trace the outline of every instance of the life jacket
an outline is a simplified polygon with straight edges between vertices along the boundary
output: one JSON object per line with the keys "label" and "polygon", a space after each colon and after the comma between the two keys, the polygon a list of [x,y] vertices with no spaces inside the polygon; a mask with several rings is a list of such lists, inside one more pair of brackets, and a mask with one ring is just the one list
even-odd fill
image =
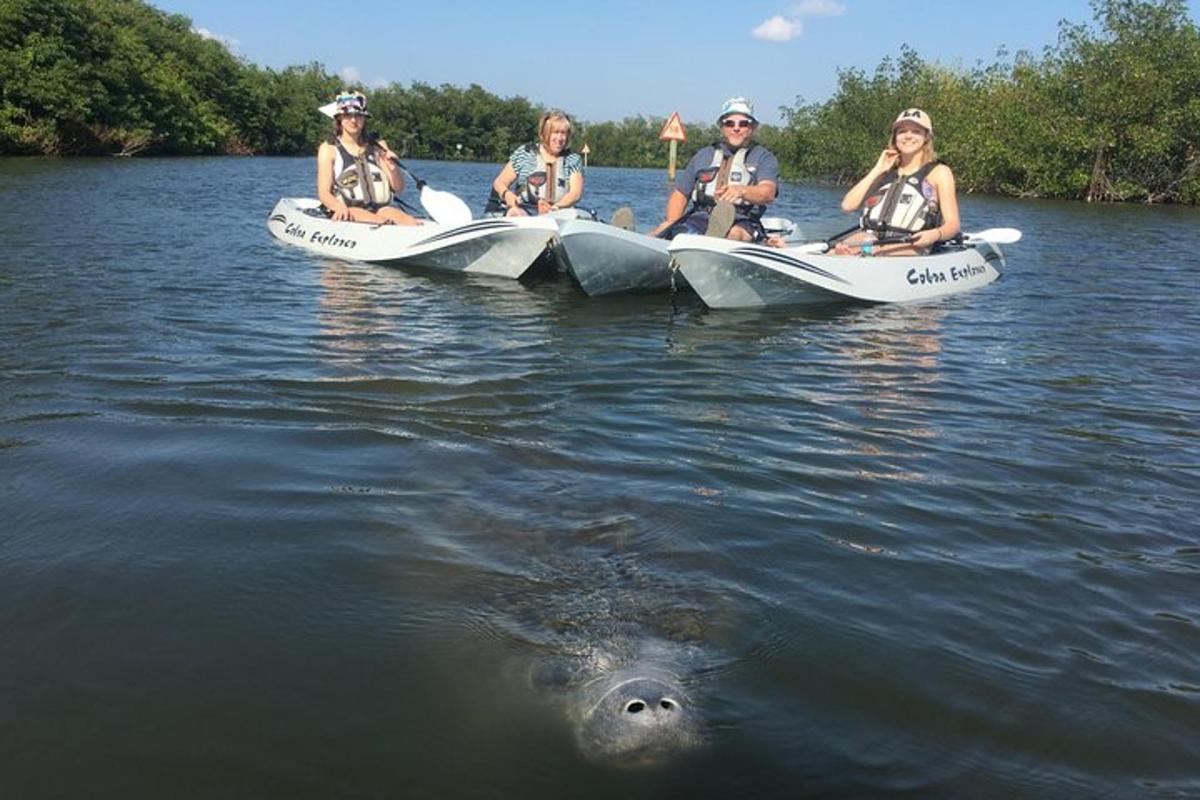
{"label": "life jacket", "polygon": [[354,157],[339,140],[335,139],[334,143],[337,150],[334,163],[334,181],[333,190],[348,206],[357,207],[375,208],[386,205],[392,201],[393,193],[386,174],[377,162],[376,149],[373,145],[368,145],[361,156]]}
{"label": "life jacket", "polygon": [[909,176],[901,176],[895,167],[878,178],[869,191],[862,210],[860,224],[863,229],[881,232],[915,232],[942,225],[942,218],[935,195],[935,188],[926,181],[927,175],[942,162],[934,161],[924,165]]}
{"label": "life jacket", "polygon": [[539,200],[545,200],[552,204],[567,195],[570,190],[569,176],[566,175],[566,160],[572,151],[564,149],[555,162],[547,162],[537,143],[525,144],[525,150],[535,156],[536,162],[534,171],[527,176],[523,182],[518,181],[515,191],[522,203],[536,205]]}
{"label": "life jacket", "polygon": [[[750,186],[754,184],[754,175],[746,166],[746,157],[759,145],[753,142],[747,147],[740,148],[727,160],[721,142],[713,143],[714,153],[710,166],[697,172],[695,185],[691,197],[693,209],[707,210],[715,206],[718,191],[728,185]],[[743,214],[753,219],[758,219],[764,212],[767,206],[757,205],[742,200],[737,203],[739,217]]]}

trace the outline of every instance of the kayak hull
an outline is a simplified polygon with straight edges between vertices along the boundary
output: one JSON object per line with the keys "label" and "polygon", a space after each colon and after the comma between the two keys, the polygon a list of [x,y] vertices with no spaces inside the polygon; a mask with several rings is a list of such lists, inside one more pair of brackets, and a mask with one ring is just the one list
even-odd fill
{"label": "kayak hull", "polygon": [[375,225],[330,220],[319,211],[319,202],[309,198],[283,198],[277,203],[268,220],[268,229],[279,240],[324,257],[393,265],[416,266],[446,271],[490,275],[514,279],[521,278],[546,250],[557,232],[555,220],[535,217],[482,219],[451,226],[428,223],[419,226]]}
{"label": "kayak hull", "polygon": [[589,296],[662,291],[671,287],[671,264],[667,240],[659,239],[591,220],[575,219],[560,222],[557,249],[561,263]]}
{"label": "kayak hull", "polygon": [[774,306],[821,305],[839,302],[900,303],[919,302],[984,287],[998,278],[997,265],[1003,266],[1003,256],[995,246],[953,248],[936,254],[920,256],[868,257],[820,255],[805,252],[800,248],[777,248],[693,235],[679,235],[668,250],[685,278],[705,304],[713,308],[744,308]]}

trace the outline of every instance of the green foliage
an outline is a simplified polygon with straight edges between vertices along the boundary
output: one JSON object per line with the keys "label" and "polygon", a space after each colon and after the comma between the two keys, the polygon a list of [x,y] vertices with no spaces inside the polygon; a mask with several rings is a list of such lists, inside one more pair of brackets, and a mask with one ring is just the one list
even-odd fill
{"label": "green foliage", "polygon": [[[626,166],[660,168],[666,166],[670,144],[657,138],[668,119],[636,116],[617,122],[592,123],[586,126],[582,136],[576,136],[576,147],[581,147],[585,140],[590,149],[589,164],[605,166]],[[680,164],[685,163],[700,148],[720,138],[716,125],[703,126],[685,124],[686,141],[677,145],[677,159]]]}
{"label": "green foliage", "polygon": [[[222,44],[195,34],[187,17],[166,14],[138,0],[0,0],[0,154],[114,154],[311,153],[332,131],[332,122],[315,110],[342,88],[342,82],[317,63],[277,71],[262,69],[234,57]],[[534,139],[539,110],[523,97],[500,99],[475,84],[465,89],[416,83],[407,89],[396,84],[371,92],[372,129],[388,138],[400,150],[414,157],[504,160],[517,144]]]}
{"label": "green foliage", "polygon": [[835,96],[821,104],[798,103],[784,110],[787,122],[776,149],[790,176],[849,183],[865,173],[886,143],[891,121],[901,108],[916,106],[928,110],[935,122],[939,155],[954,168],[960,190],[1027,196],[1200,203],[1200,31],[1188,15],[1185,0],[1093,0],[1095,26],[1062,23],[1058,44],[1037,58],[1025,54],[970,71],[954,70],[926,62],[906,47],[898,61],[884,59],[871,77],[855,69],[841,72]]}
{"label": "green foliage", "polygon": [[[1022,53],[968,71],[926,62],[910,47],[881,61],[874,71],[841,70],[831,99],[784,108],[784,127],[761,126],[757,138],[776,153],[788,177],[851,183],[867,170],[886,143],[890,124],[898,110],[919,105],[935,119],[939,155],[954,167],[962,191],[1104,200],[1200,203],[1200,31],[1188,15],[1186,0],[1092,0],[1093,24],[1062,23],[1058,42],[1038,56]],[[269,71],[233,56],[221,43],[199,36],[185,16],[166,14],[139,0],[0,0],[0,154],[112,154],[311,153],[332,131],[332,122],[315,111],[343,86],[318,63]],[[473,84],[465,88],[414,83],[370,91],[371,128],[405,156],[503,162],[515,146],[535,139],[539,108],[524,97],[500,98]],[[591,164],[664,167],[669,146],[657,138],[665,119],[638,117],[615,122],[578,123],[573,146],[589,145]],[[679,147],[679,164],[720,135],[714,124],[687,126],[688,140]]]}

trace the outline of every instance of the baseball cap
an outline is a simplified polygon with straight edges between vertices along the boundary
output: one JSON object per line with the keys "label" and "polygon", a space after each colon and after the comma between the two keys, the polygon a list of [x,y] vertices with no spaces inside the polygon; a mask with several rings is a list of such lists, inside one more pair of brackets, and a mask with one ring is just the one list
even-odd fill
{"label": "baseball cap", "polygon": [[928,114],[919,108],[910,108],[901,112],[892,125],[893,129],[903,122],[912,122],[926,129],[929,134],[933,134],[933,127],[932,122]]}

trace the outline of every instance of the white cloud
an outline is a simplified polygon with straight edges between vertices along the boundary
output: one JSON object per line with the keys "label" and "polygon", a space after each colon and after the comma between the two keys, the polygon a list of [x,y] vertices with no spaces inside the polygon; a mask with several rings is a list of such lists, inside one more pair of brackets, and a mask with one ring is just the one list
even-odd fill
{"label": "white cloud", "polygon": [[752,30],[752,36],[766,41],[783,42],[799,37],[803,30],[802,22],[797,19],[787,19],[779,14],[765,21]]}
{"label": "white cloud", "polygon": [[776,15],[765,21],[752,30],[752,34],[755,38],[775,42],[786,42],[801,36],[804,29],[802,17],[815,16],[835,16],[845,13],[847,7],[837,0],[803,0],[793,5],[787,15]]}
{"label": "white cloud", "polygon": [[359,87],[372,90],[383,88],[387,86],[392,82],[387,79],[379,76],[370,79],[364,78],[361,70],[357,67],[353,65],[347,65],[340,68],[337,74],[346,87]]}
{"label": "white cloud", "polygon": [[845,5],[835,0],[803,0],[799,4],[795,5],[792,12],[794,16],[834,16],[843,14],[846,10]]}
{"label": "white cloud", "polygon": [[235,38],[215,33],[204,28],[192,28],[193,32],[205,39],[212,40],[222,44],[225,48],[231,52],[235,52],[240,45],[240,41]]}

